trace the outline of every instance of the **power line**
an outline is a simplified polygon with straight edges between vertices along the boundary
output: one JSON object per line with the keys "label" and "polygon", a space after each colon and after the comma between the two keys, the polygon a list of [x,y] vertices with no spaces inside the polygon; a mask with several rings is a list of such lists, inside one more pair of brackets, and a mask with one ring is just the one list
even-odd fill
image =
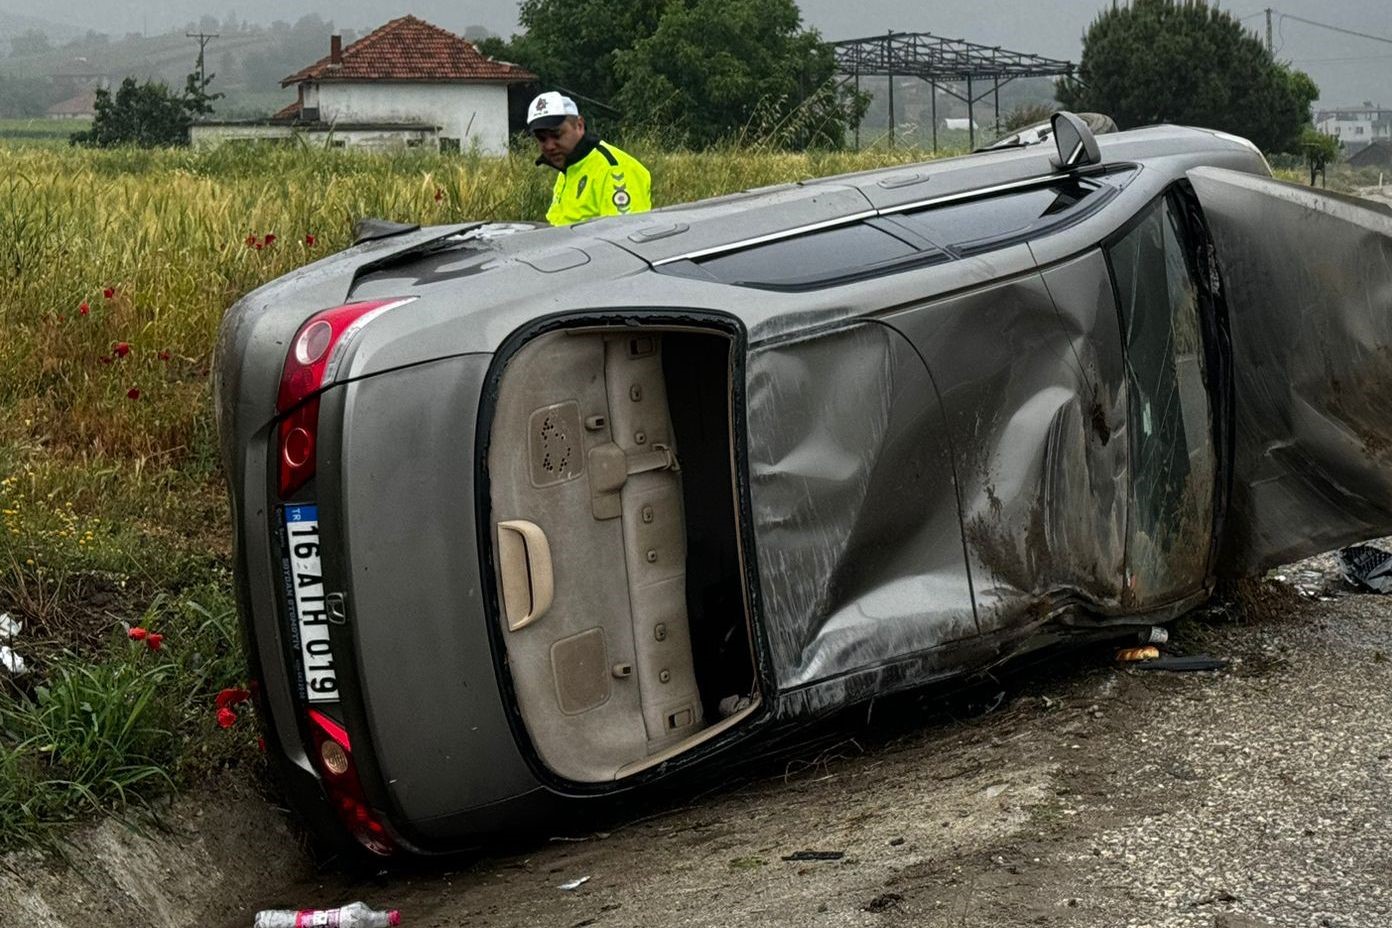
{"label": "power line", "polygon": [[1392,38],[1383,37],[1353,30],[1284,13],[1277,13],[1282,20],[1290,19],[1294,21],[1340,33],[1388,44],[1392,44]]}
{"label": "power line", "polygon": [[1291,59],[1291,63],[1302,64],[1319,63],[1352,62],[1378,60],[1380,61],[1392,59],[1392,55],[1368,55],[1366,56],[1353,56]]}

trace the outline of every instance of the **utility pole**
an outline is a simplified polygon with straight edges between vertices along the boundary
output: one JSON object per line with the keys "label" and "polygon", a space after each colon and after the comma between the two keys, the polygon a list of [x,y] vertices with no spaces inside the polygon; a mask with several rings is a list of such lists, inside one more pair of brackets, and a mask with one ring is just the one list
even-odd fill
{"label": "utility pole", "polygon": [[212,39],[220,38],[220,34],[208,34],[201,31],[197,33],[186,33],[186,37],[196,39],[199,44],[199,50],[197,62],[198,79],[200,88],[205,87],[207,83],[205,75],[205,48]]}
{"label": "utility pole", "polygon": [[1266,32],[1266,45],[1269,55],[1274,56],[1272,8],[1265,8]]}
{"label": "utility pole", "polygon": [[893,57],[893,30],[888,30],[885,46],[885,58],[887,74],[888,106],[888,147],[893,149],[895,141],[895,115]]}

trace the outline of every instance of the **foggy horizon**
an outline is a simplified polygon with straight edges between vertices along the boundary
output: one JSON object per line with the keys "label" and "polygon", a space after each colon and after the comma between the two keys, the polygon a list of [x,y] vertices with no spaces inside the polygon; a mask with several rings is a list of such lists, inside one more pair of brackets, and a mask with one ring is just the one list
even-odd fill
{"label": "foggy horizon", "polygon": [[[0,0],[0,12],[41,21],[33,27],[82,32],[93,30],[118,37],[131,33],[166,33],[207,15],[265,25],[277,20],[292,22],[313,12],[337,27],[362,33],[409,12],[456,32],[477,24],[505,37],[518,31],[516,0],[483,0],[467,5],[448,0],[344,0],[334,3],[306,0],[116,0],[100,4],[85,0]],[[932,33],[1012,50],[1078,61],[1082,36],[1098,11],[1110,5],[1111,0],[1061,0],[1051,5],[1012,0],[940,3],[929,12],[923,5],[899,0],[849,6],[841,0],[800,0],[804,23],[829,40],[860,37],[892,30]],[[1356,105],[1366,100],[1392,103],[1392,20],[1380,0],[1346,0],[1332,3],[1313,0],[1282,0],[1273,25],[1275,56],[1310,74],[1321,88],[1321,107]],[[1264,36],[1263,8],[1254,0],[1222,4],[1258,36]],[[1309,25],[1288,17],[1298,17],[1385,39],[1363,38]]]}

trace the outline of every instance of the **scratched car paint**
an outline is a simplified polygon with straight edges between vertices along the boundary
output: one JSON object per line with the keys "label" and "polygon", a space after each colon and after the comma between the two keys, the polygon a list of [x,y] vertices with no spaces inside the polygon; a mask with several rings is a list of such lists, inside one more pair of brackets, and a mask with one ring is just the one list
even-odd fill
{"label": "scratched car paint", "polygon": [[783,186],[561,229],[475,224],[428,228],[369,225],[358,244],[254,291],[226,314],[216,363],[219,427],[235,515],[237,581],[270,749],[294,805],[326,834],[349,834],[376,853],[448,851],[494,835],[610,808],[631,789],[682,791],[820,716],[876,697],[974,673],[1044,646],[1128,634],[1203,603],[1217,581],[1392,530],[1389,412],[1370,401],[1389,381],[1392,216],[1372,205],[1274,181],[1255,147],[1219,132],[1164,126],[1094,137],[1080,121],[1061,115],[1048,143]]}

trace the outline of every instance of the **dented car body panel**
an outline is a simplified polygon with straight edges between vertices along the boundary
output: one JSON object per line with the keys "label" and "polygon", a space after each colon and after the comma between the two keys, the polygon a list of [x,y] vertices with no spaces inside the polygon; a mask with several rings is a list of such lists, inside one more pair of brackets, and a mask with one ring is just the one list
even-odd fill
{"label": "dented car body panel", "polygon": [[1232,503],[1220,556],[1224,574],[1242,576],[1384,533],[1392,517],[1392,470],[1388,468],[1392,417],[1380,399],[1392,369],[1392,212],[1371,202],[1254,177],[1196,168],[1188,173],[1211,227],[1228,297],[1234,370],[1235,432]]}
{"label": "dented car body panel", "polygon": [[[896,691],[981,671],[1029,650],[1169,620],[1207,597],[1216,579],[1388,530],[1392,488],[1377,469],[1390,423],[1362,402],[1386,363],[1386,294],[1361,269],[1386,266],[1387,213],[1270,180],[1264,160],[1247,142],[1202,130],[1160,127],[1099,138],[1100,164],[1063,168],[1042,148],[1012,150],[790,185],[562,229],[439,228],[364,243],[254,292],[228,312],[218,350],[219,422],[234,504],[239,592],[277,756],[303,807],[354,803],[400,847],[429,852],[471,844],[490,832],[601,807],[631,788],[680,783],[751,754],[772,731]],[[334,372],[290,409],[276,398],[315,319],[365,300],[383,306],[336,351]],[[297,644],[314,637],[296,581],[337,604],[322,641],[333,693],[310,694]],[[313,479],[286,492],[282,476],[290,422],[316,426]],[[340,734],[351,757],[354,794],[315,752]],[[314,534],[320,575],[286,553],[287,526]]]}

